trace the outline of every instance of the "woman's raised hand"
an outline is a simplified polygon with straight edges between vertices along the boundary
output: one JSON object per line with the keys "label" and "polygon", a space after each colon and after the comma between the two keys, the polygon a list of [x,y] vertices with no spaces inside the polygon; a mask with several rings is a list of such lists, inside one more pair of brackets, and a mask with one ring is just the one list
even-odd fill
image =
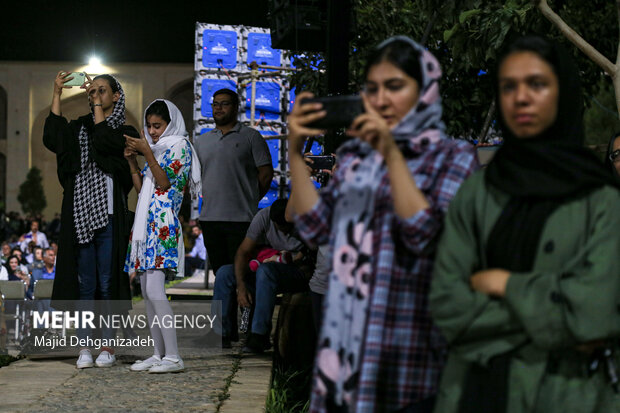
{"label": "woman's raised hand", "polygon": [[101,104],[101,97],[98,92],[97,87],[93,83],[93,81],[90,76],[86,73],[86,79],[84,83],[80,88],[85,89],[88,97],[91,104]]}
{"label": "woman's raised hand", "polygon": [[345,132],[348,136],[357,137],[367,142],[386,159],[394,149],[399,150],[393,138],[390,128],[385,120],[372,106],[363,92],[362,97],[365,109],[364,113],[355,118],[349,129]]}
{"label": "woman's raised hand", "polygon": [[302,104],[301,100],[315,96],[309,92],[301,92],[296,98],[293,109],[288,118],[288,137],[289,151],[301,154],[306,137],[319,135],[326,132],[323,130],[308,128],[306,125],[325,116],[326,112],[322,107],[322,103],[310,103]]}
{"label": "woman's raised hand", "polygon": [[60,96],[62,92],[62,89],[66,88],[70,88],[73,86],[65,86],[65,83],[74,78],[70,76],[70,72],[61,70],[62,71],[59,71],[54,81],[54,94]]}

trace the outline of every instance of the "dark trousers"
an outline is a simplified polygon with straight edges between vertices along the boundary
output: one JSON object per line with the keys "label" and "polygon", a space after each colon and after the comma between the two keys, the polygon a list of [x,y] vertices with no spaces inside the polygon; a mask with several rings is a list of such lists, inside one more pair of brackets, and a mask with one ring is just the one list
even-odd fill
{"label": "dark trousers", "polygon": [[197,269],[204,269],[205,267],[205,261],[198,257],[185,256],[185,274],[183,274],[187,277],[192,276],[193,272]]}
{"label": "dark trousers", "polygon": [[324,294],[319,294],[311,291],[312,315],[316,333],[317,333],[317,338],[320,334],[322,319],[322,315],[323,309],[322,309],[324,297]]}
{"label": "dark trousers", "polygon": [[215,274],[221,266],[234,263],[234,257],[239,246],[244,239],[250,222],[236,222],[214,221],[200,221],[200,225],[202,229],[204,242],[211,268]]}

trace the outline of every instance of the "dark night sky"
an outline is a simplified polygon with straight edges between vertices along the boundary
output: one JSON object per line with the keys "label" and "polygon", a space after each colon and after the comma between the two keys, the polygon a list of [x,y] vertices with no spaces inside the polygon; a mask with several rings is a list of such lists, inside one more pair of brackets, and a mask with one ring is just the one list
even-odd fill
{"label": "dark night sky", "polygon": [[85,61],[87,56],[94,52],[100,55],[105,63],[124,62],[141,62],[192,63],[194,56],[195,22],[268,27],[267,9],[268,0],[221,0],[185,1],[181,0],[127,1],[95,2],[91,0],[83,1],[38,1],[19,0],[4,8],[12,11],[3,13],[4,21],[0,28],[0,60],[51,61]]}

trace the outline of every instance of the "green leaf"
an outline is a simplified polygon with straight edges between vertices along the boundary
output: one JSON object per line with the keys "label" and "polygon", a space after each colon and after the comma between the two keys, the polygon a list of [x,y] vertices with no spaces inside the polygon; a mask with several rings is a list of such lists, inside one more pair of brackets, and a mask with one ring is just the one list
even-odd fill
{"label": "green leaf", "polygon": [[458,30],[459,26],[459,24],[455,24],[451,29],[447,30],[445,30],[443,34],[444,42],[448,42],[456,32]]}
{"label": "green leaf", "polygon": [[462,24],[472,17],[480,13],[482,11],[479,9],[472,9],[474,10],[470,10],[462,12],[459,16],[459,23]]}

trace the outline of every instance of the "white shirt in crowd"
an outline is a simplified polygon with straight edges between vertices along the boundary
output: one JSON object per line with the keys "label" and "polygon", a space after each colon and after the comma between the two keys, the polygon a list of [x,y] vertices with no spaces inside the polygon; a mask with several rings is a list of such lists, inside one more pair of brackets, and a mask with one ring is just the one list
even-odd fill
{"label": "white shirt in crowd", "polygon": [[203,240],[203,235],[202,233],[196,238],[194,246],[189,254],[192,257],[197,257],[203,260],[206,260],[207,253]]}
{"label": "white shirt in crowd", "polygon": [[[49,243],[45,234],[41,231],[37,231],[36,236],[37,240],[36,241],[36,245],[44,249],[49,248]],[[28,248],[28,244],[32,241],[33,237],[32,230],[24,236],[25,240],[20,243],[20,248],[25,254]]]}

